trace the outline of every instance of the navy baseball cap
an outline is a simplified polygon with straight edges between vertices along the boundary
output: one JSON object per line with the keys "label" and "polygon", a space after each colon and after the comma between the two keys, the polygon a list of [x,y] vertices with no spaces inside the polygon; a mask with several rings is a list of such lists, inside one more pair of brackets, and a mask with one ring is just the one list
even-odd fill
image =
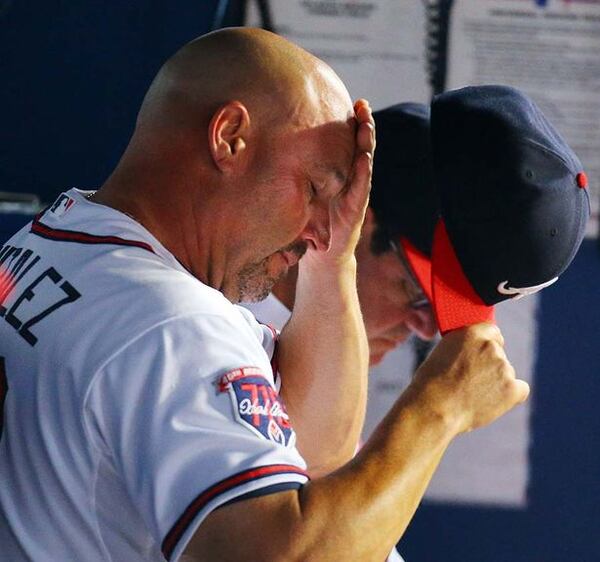
{"label": "navy baseball cap", "polygon": [[499,302],[533,293],[555,282],[573,259],[582,241],[590,211],[587,178],[577,157],[531,99],[514,88],[502,86],[477,86],[451,91],[435,97],[431,105],[431,144],[434,166],[434,181],[439,197],[439,218],[433,232],[431,256],[401,239],[403,247],[413,270],[431,301],[441,333],[482,321],[493,321],[493,306]]}
{"label": "navy baseball cap", "polygon": [[386,238],[407,244],[426,257],[431,255],[434,228],[437,221],[439,205],[434,182],[431,152],[430,129],[430,106],[418,103],[400,103],[373,113],[376,127],[377,147],[374,155],[372,185],[369,205],[374,213],[378,227],[384,231]]}

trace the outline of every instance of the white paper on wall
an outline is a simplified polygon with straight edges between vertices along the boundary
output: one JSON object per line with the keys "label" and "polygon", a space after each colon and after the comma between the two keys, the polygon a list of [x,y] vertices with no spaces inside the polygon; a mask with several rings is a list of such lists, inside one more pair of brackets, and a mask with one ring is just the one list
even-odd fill
{"label": "white paper on wall", "polygon": [[[460,436],[453,441],[446,452],[425,493],[425,499],[432,501],[525,508],[529,466],[530,420],[532,396],[529,400],[490,425]],[[517,376],[531,384],[537,345],[537,312],[539,295],[533,295],[518,301],[506,301],[496,307],[496,320],[504,335],[507,355],[515,369]],[[401,392],[410,382],[414,358],[409,345],[404,345],[389,353],[381,364],[371,370],[369,385],[369,398],[366,422],[363,437],[367,438],[392,405]],[[532,394],[536,391],[533,385]]]}
{"label": "white paper on wall", "polygon": [[[303,47],[328,63],[337,72],[348,88],[354,100],[360,97],[367,98],[374,110],[404,101],[429,102],[430,94],[425,67],[425,10],[422,0],[371,0],[367,1],[305,0],[277,0],[270,3],[275,28],[277,32]],[[255,8],[248,11],[247,25],[259,25]]]}
{"label": "white paper on wall", "polygon": [[589,178],[592,213],[586,236],[597,236],[600,193],[600,0],[551,0],[547,2],[516,0],[455,0],[451,13],[448,56],[447,90],[469,85],[492,83],[507,84],[521,89],[532,97],[578,155]]}

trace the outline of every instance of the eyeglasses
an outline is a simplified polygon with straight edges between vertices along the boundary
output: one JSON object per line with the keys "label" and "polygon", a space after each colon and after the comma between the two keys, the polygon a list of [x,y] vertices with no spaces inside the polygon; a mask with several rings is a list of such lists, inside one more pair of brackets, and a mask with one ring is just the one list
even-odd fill
{"label": "eyeglasses", "polygon": [[404,286],[410,302],[410,307],[414,309],[418,309],[426,307],[430,305],[430,303],[413,273],[403,249],[392,240],[389,240],[389,245],[398,258],[404,270]]}

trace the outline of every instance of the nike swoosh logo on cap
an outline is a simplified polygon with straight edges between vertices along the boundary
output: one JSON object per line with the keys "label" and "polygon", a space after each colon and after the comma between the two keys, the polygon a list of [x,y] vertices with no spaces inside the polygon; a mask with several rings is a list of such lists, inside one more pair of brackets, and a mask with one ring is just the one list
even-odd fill
{"label": "nike swoosh logo on cap", "polygon": [[519,299],[527,295],[533,294],[550,285],[557,281],[559,277],[556,277],[546,282],[535,286],[525,287],[512,287],[508,286],[508,280],[500,283],[497,287],[498,292],[502,294],[507,295],[513,296],[514,299]]}

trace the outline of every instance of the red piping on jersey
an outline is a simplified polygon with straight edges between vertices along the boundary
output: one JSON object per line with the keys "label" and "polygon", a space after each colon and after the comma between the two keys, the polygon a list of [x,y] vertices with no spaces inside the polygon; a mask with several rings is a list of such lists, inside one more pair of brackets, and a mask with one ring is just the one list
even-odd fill
{"label": "red piping on jersey", "polygon": [[76,231],[57,229],[52,228],[40,222],[39,218],[41,217],[42,212],[34,218],[30,231],[38,236],[52,240],[89,244],[107,244],[138,247],[154,253],[153,247],[144,242],[126,239],[115,236],[102,236]]}
{"label": "red piping on jersey", "polygon": [[203,492],[193,500],[165,537],[161,546],[163,554],[168,561],[175,547],[188,526],[198,513],[213,499],[217,496],[245,483],[262,478],[274,475],[292,473],[308,476],[307,472],[300,468],[292,465],[268,465],[247,470],[236,474],[215,484]]}
{"label": "red piping on jersey", "polygon": [[265,324],[270,331],[271,331],[274,342],[274,346],[271,361],[271,366],[274,378],[274,382],[276,382],[278,377],[278,366],[279,338],[275,329],[269,324]]}

